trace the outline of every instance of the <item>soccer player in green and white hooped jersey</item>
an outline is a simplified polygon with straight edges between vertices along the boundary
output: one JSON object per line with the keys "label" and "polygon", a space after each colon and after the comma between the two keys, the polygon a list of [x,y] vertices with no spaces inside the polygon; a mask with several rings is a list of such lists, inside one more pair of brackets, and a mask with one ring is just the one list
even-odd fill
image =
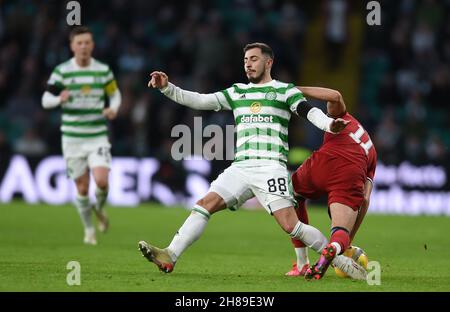
{"label": "soccer player in green and white hooped jersey", "polygon": [[[109,222],[103,208],[108,194],[108,178],[111,159],[110,146],[107,134],[107,121],[115,118],[121,102],[121,95],[109,66],[98,61],[91,56],[94,46],[93,35],[87,27],[80,26],[73,29],[70,34],[70,45],[74,57],[56,67],[48,80],[48,86],[42,98],[42,106],[47,109],[62,106],[62,150],[67,166],[68,176],[74,180],[77,188],[77,195],[75,203],[85,229],[84,243],[93,245],[97,243],[91,215],[93,209],[97,217],[99,230],[103,232],[107,230]],[[95,192],[97,201],[93,207],[90,203],[88,195],[90,175],[89,170],[91,170],[97,187]],[[109,96],[109,107],[105,107],[106,96]]]}
{"label": "soccer player in green and white hooped jersey", "polygon": [[138,244],[143,256],[157,265],[159,269],[167,273],[172,271],[178,258],[202,234],[211,215],[226,208],[234,209],[255,195],[266,211],[274,217],[283,230],[302,241],[317,252],[321,252],[328,242],[325,236],[317,229],[309,225],[303,224],[298,220],[293,206],[294,200],[289,189],[289,173],[286,167],[288,148],[288,124],[292,111],[306,118],[322,130],[336,133],[345,128],[347,122],[342,119],[330,119],[320,109],[312,107],[308,104],[300,91],[293,85],[273,80],[270,73],[274,58],[272,50],[268,45],[261,43],[253,43],[245,47],[244,68],[250,84],[235,84],[226,90],[210,94],[202,94],[183,90],[168,82],[168,76],[162,72],[152,72],[148,86],[159,89],[165,95],[174,101],[191,108],[203,110],[232,110],[237,124],[237,142],[235,160],[211,185],[209,192],[197,202],[192,211],[167,248],[161,249],[142,241]]}

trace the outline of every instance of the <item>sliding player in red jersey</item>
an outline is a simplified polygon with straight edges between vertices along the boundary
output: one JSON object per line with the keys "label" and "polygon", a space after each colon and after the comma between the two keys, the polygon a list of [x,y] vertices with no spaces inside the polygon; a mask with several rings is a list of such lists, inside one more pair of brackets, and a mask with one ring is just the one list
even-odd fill
{"label": "sliding player in red jersey", "polygon": [[350,121],[346,128],[338,134],[325,133],[322,146],[309,157],[297,170],[292,176],[293,191],[298,195],[298,207],[296,211],[300,221],[307,224],[308,220],[305,202],[306,199],[316,199],[324,195],[328,195],[328,208],[331,219],[331,236],[329,244],[324,248],[318,262],[310,268],[306,247],[302,242],[296,239],[292,239],[297,256],[297,262],[292,270],[285,274],[291,276],[304,275],[306,279],[318,279],[322,278],[334,257],[344,252],[350,245],[367,211],[375,172],[377,155],[375,148],[368,134],[357,120],[347,112],[343,98],[339,92],[331,89],[314,87],[298,87],[306,97],[327,101],[327,112],[330,117],[339,118]]}

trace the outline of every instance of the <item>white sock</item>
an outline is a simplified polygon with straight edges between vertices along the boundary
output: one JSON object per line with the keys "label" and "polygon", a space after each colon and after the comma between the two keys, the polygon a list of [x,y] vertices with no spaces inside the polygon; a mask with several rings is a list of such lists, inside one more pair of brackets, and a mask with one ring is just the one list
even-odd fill
{"label": "white sock", "polygon": [[90,236],[95,235],[95,228],[93,227],[91,228],[85,228],[85,235]]}
{"label": "white sock", "polygon": [[104,190],[101,189],[97,187],[95,192],[96,200],[97,200],[96,203],[95,207],[97,211],[100,211],[103,207],[106,201],[108,194],[108,189]]}
{"label": "white sock", "polygon": [[82,196],[78,194],[77,194],[75,202],[75,205],[79,213],[80,217],[85,229],[91,231],[91,230],[95,230],[92,221],[91,212],[91,208],[89,202],[89,198],[86,196]]}
{"label": "white sock", "polygon": [[311,248],[320,254],[325,246],[327,245],[328,241],[324,235],[317,229],[309,225],[301,223],[302,222],[298,221],[292,232],[289,235],[294,238],[301,240],[304,244]]}
{"label": "white sock", "polygon": [[336,247],[336,255],[340,255],[341,251],[341,246],[340,244],[336,242],[334,242],[330,243]]}
{"label": "white sock", "polygon": [[299,270],[301,270],[305,264],[309,264],[308,251],[307,247],[303,247],[301,248],[295,248],[295,252],[297,257],[297,266]]}
{"label": "white sock", "polygon": [[208,222],[210,215],[208,211],[199,205],[195,205],[192,212],[178,231],[170,244],[167,249],[170,251],[171,259],[175,262],[188,247],[201,236]]}

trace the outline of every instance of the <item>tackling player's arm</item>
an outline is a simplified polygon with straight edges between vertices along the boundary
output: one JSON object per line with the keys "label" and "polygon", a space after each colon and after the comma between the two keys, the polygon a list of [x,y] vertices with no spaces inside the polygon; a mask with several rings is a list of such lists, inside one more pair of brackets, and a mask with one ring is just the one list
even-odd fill
{"label": "tackling player's arm", "polygon": [[364,198],[358,213],[357,220],[356,218],[355,224],[350,234],[350,240],[353,241],[357,231],[359,228],[368,210],[368,209],[370,202],[370,198],[373,187],[373,181],[369,178],[367,178],[364,188]]}
{"label": "tackling player's arm", "polygon": [[315,87],[310,87],[296,86],[305,96],[313,98],[320,100],[327,101],[327,111],[328,115],[334,118],[340,117],[344,115],[346,111],[346,107],[342,96],[339,91],[327,88]]}
{"label": "tackling player's arm", "polygon": [[360,208],[358,214],[355,224],[350,235],[350,239],[353,240],[357,231],[359,228],[368,210],[370,203],[370,197],[372,192],[373,186],[373,180],[375,175],[376,165],[377,154],[375,149],[376,148],[372,147],[372,152],[369,157],[367,172],[367,176],[363,192],[363,200]]}
{"label": "tackling player's arm", "polygon": [[148,87],[158,88],[163,94],[172,100],[180,104],[194,109],[201,110],[213,110],[217,111],[221,109],[222,105],[220,100],[216,94],[202,94],[195,92],[187,91],[180,88],[169,82],[168,77],[164,72],[155,71],[150,74],[151,79],[148,83]]}
{"label": "tackling player's arm", "polygon": [[323,113],[323,111],[316,107],[312,106],[304,100],[298,104],[295,111],[298,115],[303,117],[307,119],[317,127],[322,130],[328,132],[334,133],[338,133],[346,127],[349,122],[345,120],[340,118],[334,119],[327,116]]}
{"label": "tackling player's arm", "polygon": [[369,178],[367,178],[364,188],[364,198],[363,202],[362,207],[365,211],[364,214],[364,216],[367,211],[370,203],[370,198],[373,187],[373,181]]}

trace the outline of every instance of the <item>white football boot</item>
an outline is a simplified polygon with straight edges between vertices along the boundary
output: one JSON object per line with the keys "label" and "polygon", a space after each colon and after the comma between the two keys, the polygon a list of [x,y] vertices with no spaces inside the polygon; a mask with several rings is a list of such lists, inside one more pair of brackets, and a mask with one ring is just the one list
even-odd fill
{"label": "white football boot", "polygon": [[85,229],[84,243],[88,245],[97,245],[96,235],[95,233],[95,229],[93,228],[91,229]]}
{"label": "white football boot", "polygon": [[336,267],[345,273],[351,278],[357,280],[366,280],[367,278],[367,272],[364,267],[359,264],[356,262],[351,258],[341,255],[339,255],[334,258],[332,262],[332,266]]}

